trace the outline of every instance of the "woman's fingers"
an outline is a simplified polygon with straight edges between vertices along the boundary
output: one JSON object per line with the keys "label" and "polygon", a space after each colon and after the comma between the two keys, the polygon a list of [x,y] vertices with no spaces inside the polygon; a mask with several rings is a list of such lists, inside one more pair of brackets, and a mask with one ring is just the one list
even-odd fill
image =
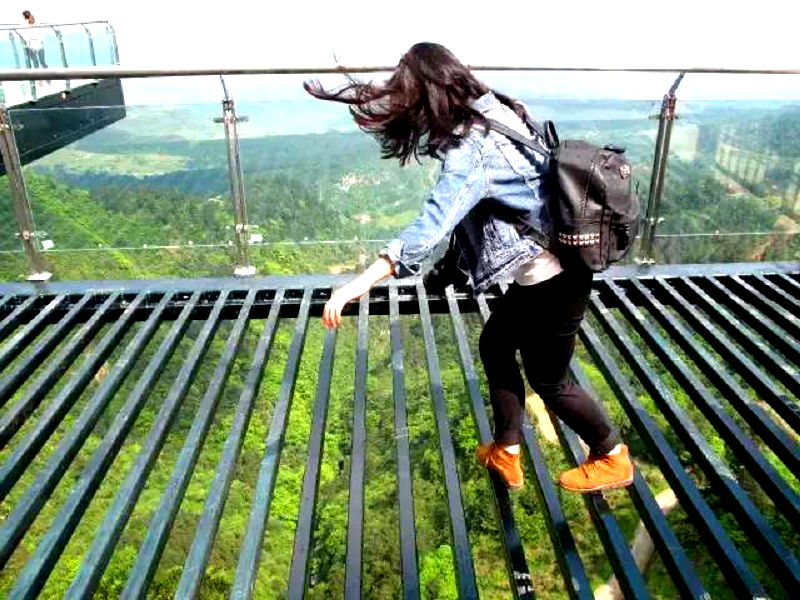
{"label": "woman's fingers", "polygon": [[323,324],[327,327],[338,327],[341,323],[341,315],[343,307],[341,303],[331,299],[326,304],[324,308],[322,318]]}

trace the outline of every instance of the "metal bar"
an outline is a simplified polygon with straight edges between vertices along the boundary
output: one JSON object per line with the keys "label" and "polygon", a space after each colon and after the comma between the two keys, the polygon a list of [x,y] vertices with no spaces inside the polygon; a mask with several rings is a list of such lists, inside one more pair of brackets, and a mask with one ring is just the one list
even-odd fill
{"label": "metal bar", "polygon": [[[770,378],[766,377],[756,365],[742,352],[732,344],[709,322],[688,304],[686,300],[682,298],[678,299],[678,294],[670,284],[659,278],[657,282],[670,296],[676,299],[677,303],[675,307],[687,321],[694,327],[722,358],[732,366],[736,371],[776,412],[794,430],[800,432],[800,406],[787,397]],[[700,296],[703,292],[700,288],[688,279],[680,279],[683,287],[689,290],[696,296]]]}
{"label": "metal bar", "polygon": [[800,284],[789,276],[782,274],[776,274],[775,277],[782,284],[787,288],[792,290],[796,297],[800,298]]}
{"label": "metal bar", "polygon": [[640,248],[640,261],[644,264],[651,264],[655,262],[653,255],[653,242],[657,226],[660,222],[660,205],[662,196],[669,151],[672,127],[675,117],[675,108],[677,99],[675,93],[685,73],[681,72],[663,99],[659,119],[659,127],[657,135],[649,194],[643,233]]}
{"label": "metal bar", "polygon": [[389,284],[390,338],[392,358],[394,416],[395,435],[397,450],[397,468],[399,516],[399,529],[401,556],[401,569],[404,600],[417,600],[421,597],[416,542],[413,496],[413,481],[411,475],[404,373],[404,358],[397,283],[394,279]]}
{"label": "metal bar", "polygon": [[[73,336],[64,348],[50,361],[48,366],[12,408],[0,419],[0,449],[4,448],[25,420],[37,407],[52,387],[80,354],[94,335],[101,327],[107,318],[108,312],[116,303],[120,295],[113,292],[102,304],[93,315]],[[69,399],[64,408],[55,408],[63,413],[55,417],[55,421],[52,426],[53,430],[75,399]],[[9,393],[14,392],[13,381],[3,379],[3,387],[9,387]],[[45,437],[50,436],[52,428],[42,433]],[[2,482],[4,470],[0,468],[0,480]],[[34,454],[29,454],[25,461],[30,460]],[[75,390],[75,394],[79,394],[81,390]]]}
{"label": "metal bar", "polygon": [[456,584],[460,598],[478,598],[478,593],[461,495],[461,488],[457,470],[455,454],[447,414],[445,396],[440,374],[438,356],[431,317],[425,290],[421,281],[417,281],[416,287],[429,375],[430,390],[439,440],[440,453],[442,460],[454,551],[453,556],[456,569]]}
{"label": "metal bar", "polygon": [[28,279],[32,281],[47,281],[52,275],[47,272],[36,241],[36,233],[31,208],[21,164],[19,152],[14,131],[14,125],[4,104],[0,103],[0,153],[5,169],[15,216],[21,241],[27,258],[30,271]]}
{"label": "metal bar", "polygon": [[[37,596],[64,549],[127,436],[146,400],[148,394],[164,362],[163,348],[176,344],[168,336],[131,393],[95,452],[84,469],[51,526],[39,543],[33,556],[28,560],[11,593],[11,598],[33,598]],[[136,336],[149,341],[148,331],[155,332],[168,305],[168,299],[165,295],[150,315],[146,324]],[[121,357],[115,368],[117,373],[125,370],[118,365],[126,361],[132,366],[138,358],[143,346],[132,345],[128,347],[133,351]],[[156,368],[152,368],[155,361],[160,361]]]}
{"label": "metal bar", "polygon": [[89,43],[89,47],[92,64],[96,67],[97,63],[95,51],[94,42],[90,31],[86,24],[81,24],[86,32]]}
{"label": "metal bar", "polygon": [[[193,290],[217,293],[221,290],[275,289],[279,288],[294,289],[309,286],[320,288],[339,287],[351,279],[353,275],[271,275],[245,279],[233,277],[209,278],[130,280],[55,281],[43,284],[26,282],[14,283],[0,283],[0,294],[34,295],[67,293],[71,294],[98,293],[108,294],[113,291],[132,293],[154,292],[163,293],[178,291]],[[746,275],[783,273],[789,275],[800,271],[797,261],[746,263],[684,264],[655,265],[647,269],[647,277],[712,276],[735,274]],[[594,275],[596,281],[611,279],[635,279],[643,276],[641,267],[634,265],[612,265],[608,270]],[[388,283],[378,283],[374,290],[388,290]],[[415,279],[409,278],[403,285],[413,285]],[[319,298],[314,301],[324,305],[324,300]],[[299,304],[297,299],[288,299]]]}
{"label": "metal bar", "polygon": [[356,349],[353,406],[353,422],[350,461],[348,508],[347,542],[344,598],[348,600],[360,600],[362,592],[364,499],[364,483],[366,456],[366,395],[368,366],[369,294],[364,294],[359,301],[358,327]]}
{"label": "metal bar", "polygon": [[[221,68],[192,68],[174,69],[152,68],[111,68],[107,67],[58,69],[0,69],[0,81],[22,81],[34,79],[99,79],[186,76],[253,75],[301,75],[393,72],[398,65],[382,66],[355,66],[280,68],[239,67]],[[605,68],[484,65],[467,65],[471,71],[552,72],[619,72],[642,73],[693,73],[791,75],[800,75],[800,69],[759,69],[703,67],[687,68],[641,68],[609,67]]]}
{"label": "metal bar", "polygon": [[[767,368],[772,375],[793,393],[800,396],[800,380],[796,367],[775,353],[772,348],[759,337],[753,336],[751,331],[747,329],[743,323],[733,316],[722,306],[712,299],[699,287],[691,287],[692,300],[708,314],[737,342],[761,365]],[[748,321],[755,326],[755,330],[763,335],[764,329],[758,319]],[[717,282],[712,280],[722,294],[729,293]],[[775,335],[766,335],[771,342]],[[767,330],[770,334],[774,332]]]}
{"label": "metal bar", "polygon": [[771,297],[776,302],[788,310],[793,312],[790,314],[800,314],[800,299],[795,298],[777,285],[762,275],[754,275],[753,277],[763,292]]}
{"label": "metal bar", "polygon": [[4,338],[7,334],[18,326],[21,322],[21,318],[40,298],[36,295],[31,295],[17,306],[15,307],[13,311],[0,322],[0,339]]}
{"label": "metal bar", "polygon": [[249,228],[247,216],[245,191],[240,153],[240,147],[236,123],[237,119],[233,100],[227,97],[227,89],[222,103],[223,109],[222,123],[223,121],[226,143],[229,175],[234,217],[234,240],[237,250],[238,263],[233,271],[236,276],[248,277],[255,275],[256,269],[250,263],[248,249],[248,234]]}
{"label": "metal bar", "polygon": [[251,290],[241,308],[204,395],[196,411],[194,420],[175,464],[172,474],[151,521],[145,538],[140,547],[136,562],[130,572],[121,597],[126,599],[137,598],[144,598],[166,543],[171,528],[191,478],[193,470],[203,446],[207,434],[211,426],[219,401],[228,378],[245,332],[256,293]]}
{"label": "metal bar", "polygon": [[[162,447],[182,401],[188,391],[203,357],[219,324],[220,317],[227,296],[227,292],[221,292],[186,357],[166,397],[163,401],[133,466],[119,489],[96,534],[82,564],[82,568],[72,585],[82,592],[78,597],[85,598],[90,597],[112,555],[117,542],[131,514],[152,467]],[[197,299],[193,298],[187,305],[187,319],[191,317]],[[180,342],[180,337],[176,335],[176,342]]]}
{"label": "metal bar", "polygon": [[[73,377],[67,382],[41,416],[39,420],[23,441],[15,448],[0,469],[0,500],[4,499],[34,457],[76,401],[98,369],[113,350],[133,323],[133,314],[145,297],[141,295],[136,297],[120,319],[112,326],[92,353],[86,358]],[[52,456],[57,459],[57,453]]]}
{"label": "metal bar", "polygon": [[[720,281],[714,277],[708,280],[714,284],[725,285],[726,297],[729,303],[740,305],[746,302],[751,308],[755,307],[779,327],[783,329],[796,339],[800,339],[800,319],[788,312],[779,305],[766,297],[738,276],[732,276]],[[788,340],[784,334],[781,338],[787,343],[779,347],[781,351],[794,357],[796,361],[800,363],[800,346],[796,341]],[[762,330],[765,326],[771,325],[768,320],[762,318],[760,321]]]}
{"label": "metal bar", "polygon": [[[0,566],[4,566],[29,526],[59,482],[132,367],[141,352],[157,329],[160,314],[157,310],[152,312],[148,319],[128,344],[122,354],[81,412],[75,423],[63,437],[34,482],[27,489],[23,497],[15,506],[13,511],[0,527]],[[4,476],[6,464],[12,469],[10,476],[21,472],[21,465],[13,460],[17,457],[16,451],[4,466]],[[30,592],[21,593],[23,589],[38,589],[35,583],[32,587],[16,585],[11,596],[19,594],[27,598]],[[138,296],[128,310],[127,316],[130,320],[143,296]],[[3,495],[14,477],[3,478]],[[40,438],[35,436],[34,440],[45,442]],[[18,583],[27,578],[23,576]]]}
{"label": "metal bar", "polygon": [[45,306],[38,311],[35,317],[28,322],[24,328],[14,334],[13,337],[0,347],[0,372],[18,356],[33,338],[39,334],[42,329],[46,326],[47,320],[55,310],[65,299],[66,295],[59,295],[54,298]]}
{"label": "metal bar", "polygon": [[679,405],[665,385],[648,365],[647,361],[606,306],[593,294],[590,303],[590,309],[639,380],[659,407],[675,432],[714,486],[728,509],[733,513],[753,544],[787,590],[800,586],[800,564],[737,482],[735,476],[709,445],[701,433]]}
{"label": "metal bar", "polygon": [[284,296],[284,289],[278,289],[276,293],[262,332],[255,350],[242,393],[217,468],[215,478],[210,488],[203,513],[196,528],[195,537],[186,559],[176,594],[177,598],[197,598],[222,516],[223,510],[235,472],[236,466],[264,372],[264,366],[269,356],[273,343],[282,301]]}
{"label": "metal bar", "polygon": [[[30,352],[24,361],[20,364],[10,373],[0,381],[0,405],[4,404],[7,399],[11,397],[43,361],[49,357],[50,353],[64,338],[93,297],[89,293],[81,297],[78,302],[71,307],[69,311]],[[10,412],[5,414],[0,422],[0,431],[3,430],[6,419],[17,407],[16,405]],[[0,447],[3,446],[4,437],[0,432]]]}
{"label": "metal bar", "polygon": [[731,590],[739,597],[749,599],[767,595],[734,544],[686,472],[664,436],[648,413],[637,401],[635,392],[612,360],[591,326],[584,320],[579,333],[581,339],[597,365],[605,375],[609,384],[615,392],[631,422],[643,441],[650,448],[652,457],[657,462],[665,477],[680,500],[682,508],[693,521],[718,562],[722,567],[722,573],[731,586]]}
{"label": "metal bar", "polygon": [[112,44],[111,45],[111,59],[114,65],[118,65],[120,61],[119,60],[119,55],[118,44],[115,29],[111,24],[106,22],[106,31],[110,32]]}
{"label": "metal bar", "polygon": [[[62,63],[63,67],[66,69],[69,67],[63,42],[63,37],[59,29],[58,30],[55,26],[51,26],[57,37],[59,46]],[[71,88],[71,82],[69,78],[65,81],[65,88],[68,92]]]}
{"label": "metal bar", "polygon": [[[22,27],[18,25],[6,24],[2,25],[11,25],[8,27],[0,27],[0,31],[16,31],[16,30],[30,27],[31,28],[49,28],[52,26],[50,24],[46,25],[36,25],[30,26],[26,25]],[[93,21],[89,21],[69,23],[61,23],[55,24],[61,27],[75,26],[77,25],[100,24],[109,23],[105,20],[95,20]]]}
{"label": "metal bar", "polygon": [[[517,528],[507,488],[495,471],[486,470],[493,492],[499,525],[503,538],[507,570],[513,598],[534,598],[534,590],[520,535]],[[478,431],[479,442],[483,444],[490,443],[493,438],[480,389],[472,355],[467,339],[465,327],[452,286],[447,286],[445,292],[459,354],[461,368],[466,388],[469,394],[471,411]],[[575,574],[565,574],[565,582],[571,598],[581,597],[575,594],[575,588],[583,588],[581,579],[571,579]],[[578,558],[580,568],[576,574],[585,577],[585,573]],[[586,580],[586,588],[582,590],[584,598],[590,589]],[[552,517],[547,513],[549,530]]]}
{"label": "metal bar", "polygon": [[[691,333],[673,317],[669,313],[641,283],[634,280],[632,284],[650,311],[659,323],[730,403],[749,425],[766,443],[775,454],[794,472],[800,472],[800,446],[780,427],[772,419],[761,406],[749,399],[748,392],[744,389],[728,374],[723,366],[704,349],[700,345]],[[687,301],[671,288],[664,288],[674,305]]]}
{"label": "metal bar", "polygon": [[337,328],[330,328],[326,334],[322,357],[319,368],[317,390],[311,423],[312,427],[309,442],[309,452],[305,470],[300,500],[300,505],[289,577],[289,584],[286,597],[292,600],[302,600],[305,596],[305,590],[308,578],[309,563],[313,544],[313,528],[318,487],[329,401]]}
{"label": "metal bar", "polygon": [[[653,495],[640,470],[635,469],[633,484],[626,489],[650,535],[669,574],[680,593],[682,598],[695,598],[699,600],[708,600],[708,595],[696,570]],[[576,359],[572,359],[570,370],[576,382],[591,395],[597,398],[597,394],[588,378]],[[574,437],[575,433],[569,432]]]}
{"label": "metal bar", "polygon": [[[687,395],[700,410],[746,468],[755,481],[759,483],[767,494],[790,522],[800,522],[800,497],[780,475],[764,456],[748,434],[744,432],[699,379],[688,367],[664,338],[656,332],[655,328],[646,321],[643,314],[613,282],[608,282],[608,289],[618,303],[621,311],[654,353],[656,357],[671,373]],[[652,299],[653,306],[659,310],[666,310],[657,300]]]}
{"label": "metal bar", "polygon": [[300,360],[307,332],[309,312],[313,289],[307,286],[304,291],[287,360],[279,395],[276,402],[261,464],[251,512],[246,534],[238,560],[235,578],[230,595],[231,600],[242,600],[251,598],[254,590],[264,534],[267,523],[280,460],[284,437],[293,398]]}

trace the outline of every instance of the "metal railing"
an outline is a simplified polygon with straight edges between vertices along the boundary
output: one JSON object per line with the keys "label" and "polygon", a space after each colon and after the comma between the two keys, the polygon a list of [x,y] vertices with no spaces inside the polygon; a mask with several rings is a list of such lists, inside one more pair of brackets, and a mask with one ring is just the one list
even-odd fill
{"label": "metal railing", "polygon": [[[448,288],[443,296],[429,296],[420,282],[392,282],[378,287],[346,310],[350,331],[319,334],[318,377],[306,374],[317,394],[295,395],[301,364],[311,351],[312,322],[341,277],[107,282],[103,288],[79,282],[0,285],[0,369],[10,365],[0,383],[0,406],[28,379],[21,397],[0,416],[0,447],[11,446],[0,467],[0,500],[18,491],[0,528],[0,567],[17,566],[11,598],[34,598],[46,583],[102,485],[112,476],[125,441],[136,437],[135,452],[76,573],[72,570],[68,596],[91,597],[120,545],[138,554],[127,570],[123,597],[143,597],[152,585],[198,459],[214,426],[217,441],[227,434],[210,486],[203,482],[203,507],[174,593],[180,598],[196,598],[212,556],[251,417],[267,435],[258,448],[260,463],[247,522],[231,551],[239,558],[228,582],[231,598],[254,598],[264,538],[270,538],[279,471],[294,451],[307,456],[292,551],[290,570],[281,584],[290,598],[303,598],[309,585],[317,520],[327,518],[320,511],[320,472],[326,447],[328,414],[336,409],[331,393],[334,357],[353,351],[350,474],[337,484],[347,491],[346,560],[342,562],[346,598],[360,598],[365,591],[364,565],[373,559],[364,531],[376,517],[364,515],[373,482],[365,477],[367,451],[375,452],[383,421],[367,420],[367,405],[393,423],[399,539],[393,557],[405,598],[421,598],[419,519],[413,508],[420,492],[412,475],[411,444],[420,443],[422,434],[408,423],[426,402],[436,422],[424,436],[438,448],[443,473],[432,475],[442,488],[459,598],[477,599],[480,574],[473,560],[476,539],[466,526],[465,489],[477,489],[493,497],[499,541],[505,551],[508,597],[534,599],[537,587],[528,564],[532,549],[518,525],[522,518],[542,518],[563,580],[564,597],[591,599],[590,565],[579,551],[575,533],[586,525],[569,516],[554,484],[554,443],[573,465],[585,458],[576,434],[551,416],[559,440],[544,440],[541,429],[526,417],[523,443],[530,485],[514,504],[496,474],[468,469],[472,449],[461,447],[468,429],[479,444],[492,439],[474,356],[477,327],[488,318],[502,288],[476,297]],[[779,384],[796,397],[800,392],[798,374],[800,285],[796,267],[785,264],[655,267],[652,276],[638,280],[636,268],[615,268],[599,277],[579,337],[631,427],[638,435],[636,456],[641,470],[613,510],[601,493],[584,496],[587,512],[625,598],[649,598],[654,591],[636,561],[618,514],[625,502],[646,527],[665,570],[680,597],[706,600],[712,580],[743,599],[790,591],[800,585],[798,560],[772,510],[797,529],[800,500],[786,473],[800,473],[800,412]],[[143,491],[152,485],[156,460],[167,461],[171,474],[156,508],[148,509],[142,540],[122,537]],[[654,472],[671,486],[685,514],[680,528],[663,513],[652,492]],[[281,382],[271,411],[253,411],[268,360]],[[291,413],[301,409],[311,415],[307,446],[286,448]],[[214,371],[187,423],[175,418],[202,370]],[[445,384],[438,364],[447,344],[456,346],[463,385],[451,371]],[[100,419],[106,419],[101,441],[90,447],[68,485],[66,474]],[[384,391],[368,391],[367,376],[375,378],[380,345],[390,358]],[[178,456],[158,458],[169,434],[180,426],[189,429]],[[153,392],[158,398],[148,432],[134,433],[134,422]],[[48,501],[57,512],[44,535],[30,532]],[[594,388],[579,360],[572,363],[571,374],[587,390]],[[155,385],[172,356],[177,375],[156,392]],[[430,389],[423,401],[406,393],[424,377]],[[228,379],[236,359],[245,373],[243,386]],[[113,355],[117,360],[94,388],[90,382]],[[88,388],[76,420],[64,420]],[[644,351],[654,352],[662,368],[657,373]],[[238,396],[238,403],[219,401],[227,389]],[[14,549],[40,535],[23,556]],[[283,321],[284,343],[273,344]],[[696,409],[708,422],[701,434]],[[710,442],[712,434],[725,450],[725,456]],[[536,502],[534,515],[525,513],[525,504]],[[187,334],[190,320],[199,321],[192,335]],[[454,405],[470,407],[454,415]],[[46,448],[57,445],[45,462]],[[250,322],[250,342],[243,343]],[[34,341],[34,351],[20,355]]]}
{"label": "metal railing", "polygon": [[[658,226],[663,220],[660,214],[673,119],[676,119],[676,93],[680,82],[686,74],[727,74],[800,75],[800,69],[739,69],[700,67],[682,69],[609,67],[603,68],[514,66],[496,66],[477,65],[469,67],[475,71],[554,72],[580,72],[679,73],[677,78],[664,97],[660,114],[654,117],[659,121],[644,225],[640,241],[637,262],[644,267],[654,262],[654,247]],[[310,75],[349,73],[373,73],[391,71],[395,67],[383,66],[349,66],[302,68],[202,68],[167,69],[104,67],[62,68],[0,70],[0,81],[21,81],[41,79],[64,80],[79,78],[102,79],[122,79],[211,75]],[[227,143],[228,173],[230,182],[234,219],[234,242],[237,252],[236,274],[245,276],[254,274],[255,270],[248,257],[248,222],[234,102],[224,91],[222,117],[216,121],[224,124]],[[30,230],[32,221],[21,169],[13,168],[9,170],[9,181],[17,215],[20,238],[23,242],[29,262],[31,279],[40,279],[48,275],[43,269],[36,232]],[[13,146],[14,135],[6,113],[4,143],[0,147],[4,159],[13,165],[18,165]],[[754,235],[795,235],[795,231],[785,232],[754,232]],[[740,235],[716,232],[712,236]],[[0,114],[5,109],[0,105]]]}

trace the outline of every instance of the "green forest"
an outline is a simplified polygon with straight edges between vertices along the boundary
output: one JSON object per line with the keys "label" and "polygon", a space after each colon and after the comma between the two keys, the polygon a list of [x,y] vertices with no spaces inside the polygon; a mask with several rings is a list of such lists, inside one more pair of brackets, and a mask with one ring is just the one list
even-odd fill
{"label": "green forest", "polygon": [[[236,257],[224,140],[192,140],[115,132],[113,125],[25,167],[25,176],[39,239],[53,244],[43,255],[56,280],[230,277]],[[241,143],[251,237],[250,256],[260,275],[355,273],[373,258],[380,245],[413,219],[438,173],[434,160],[404,168],[380,159],[376,143],[359,132],[244,138]],[[800,109],[795,105],[772,111],[734,112],[722,106],[676,123],[656,248],[659,263],[800,260]],[[365,598],[395,598],[401,595],[394,418],[388,316],[369,319],[369,357],[367,385],[367,453],[363,569]],[[423,599],[457,598],[446,498],[419,316],[402,316],[418,559]],[[337,340],[314,533],[308,598],[337,598],[343,596],[356,338],[355,319],[345,319]],[[449,317],[434,314],[433,321],[480,597],[509,598],[502,544],[488,478],[472,457],[478,440]],[[312,318],[304,345],[254,597],[285,598],[325,330]],[[294,328],[294,319],[281,319],[266,367],[201,591],[202,599],[228,598],[252,504],[258,471]],[[148,594],[153,599],[173,598],[227,436],[264,320],[251,319]],[[96,592],[97,599],[119,597],[233,325],[226,320],[215,335]],[[42,592],[40,598],[63,598],[117,491],[130,470],[202,323],[192,323],[166,366]],[[6,595],[49,527],[172,324],[162,322],[0,576],[0,598]],[[533,484],[511,498],[537,598],[561,599],[567,595]],[[639,399],[659,425],[773,599],[789,597],[729,512],[634,375],[614,351]],[[630,120],[564,122],[560,135],[626,146],[643,201],[647,198],[656,121]],[[656,371],[789,548],[800,549],[800,530],[788,523],[663,366],[653,364]],[[136,323],[101,368],[0,507],[0,520],[12,511],[141,326]],[[621,429],[654,496],[669,488],[596,365],[580,346],[577,361]],[[614,574],[580,496],[562,493],[560,499],[595,590]],[[713,598],[733,598],[722,574],[680,505],[668,517]],[[0,282],[21,281],[28,269],[19,242],[5,177],[0,178]],[[540,415],[531,413],[549,470],[553,475],[571,466]],[[1,464],[32,428],[81,361],[76,359],[0,454]],[[627,492],[605,494],[626,537],[631,540],[640,518]],[[645,574],[654,599],[673,599],[679,593],[656,553]],[[480,316],[465,316],[472,357],[477,357]],[[769,461],[797,492],[800,481],[765,447]],[[46,363],[0,409],[0,416],[15,405]],[[106,324],[93,336],[88,353],[113,324]],[[23,352],[0,376],[27,358]],[[734,418],[746,432],[749,426],[734,412]]]}

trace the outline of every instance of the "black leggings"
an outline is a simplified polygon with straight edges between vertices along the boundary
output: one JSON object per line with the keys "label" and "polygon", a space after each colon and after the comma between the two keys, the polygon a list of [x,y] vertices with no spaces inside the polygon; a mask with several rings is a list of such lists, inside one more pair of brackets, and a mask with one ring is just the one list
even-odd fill
{"label": "black leggings", "polygon": [[601,404],[592,398],[580,387],[566,378],[566,372],[574,350],[577,331],[586,309],[592,285],[592,272],[580,270],[562,273],[541,283],[529,286],[511,285],[505,295],[499,300],[481,334],[480,353],[488,380],[494,415],[496,444],[513,445],[521,442],[525,391],[516,356],[519,348],[528,382],[549,409],[584,440],[593,454],[606,454],[619,442],[619,435]]}

